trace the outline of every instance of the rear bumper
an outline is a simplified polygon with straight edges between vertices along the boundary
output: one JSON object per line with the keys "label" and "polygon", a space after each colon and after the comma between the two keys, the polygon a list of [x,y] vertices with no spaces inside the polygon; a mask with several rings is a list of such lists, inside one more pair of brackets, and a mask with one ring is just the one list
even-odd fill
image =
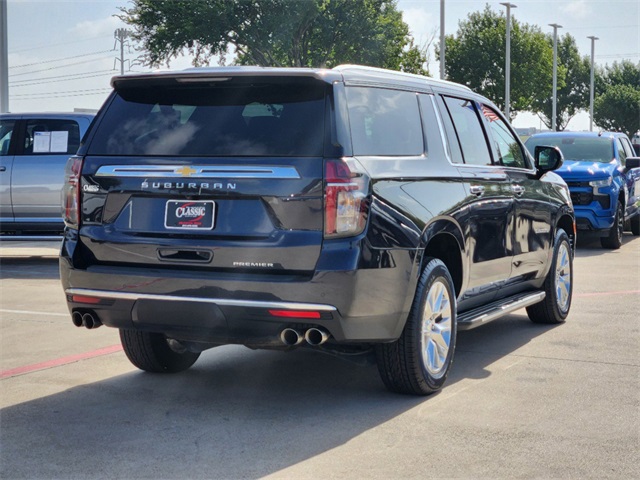
{"label": "rear bumper", "polygon": [[[111,327],[161,332],[177,339],[223,344],[234,343],[260,346],[271,344],[285,327],[302,328],[317,326],[325,328],[337,343],[382,342],[396,340],[402,331],[410,307],[417,276],[414,270],[418,250],[393,249],[384,251],[385,263],[377,268],[342,268],[319,270],[310,278],[287,276],[234,274],[184,269],[168,269],[107,266],[95,266],[84,269],[74,267],[64,244],[60,261],[60,273],[70,312],[91,310],[96,313],[103,324]],[[342,265],[359,265],[360,249],[351,248],[341,252]],[[269,310],[315,311],[313,318],[274,316]],[[88,304],[72,300],[74,295],[100,298],[99,303]],[[320,264],[332,263],[321,259]],[[329,256],[336,252],[325,252]]]}

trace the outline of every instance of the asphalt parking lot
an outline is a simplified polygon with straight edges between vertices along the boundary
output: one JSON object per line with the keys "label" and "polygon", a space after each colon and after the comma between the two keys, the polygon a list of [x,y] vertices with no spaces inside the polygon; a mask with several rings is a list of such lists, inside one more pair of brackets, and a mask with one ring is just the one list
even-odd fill
{"label": "asphalt parking lot", "polygon": [[533,325],[522,310],[476,330],[460,333],[452,374],[442,393],[424,398],[388,394],[373,367],[361,367],[310,351],[290,352],[253,351],[235,345],[208,350],[189,371],[175,375],[151,375],[136,370],[121,352],[117,331],[104,327],[92,332],[72,326],[58,278],[55,244],[0,245],[0,478],[63,479],[330,478],[610,478],[623,479],[640,478],[640,238],[625,234],[621,250],[602,250],[597,242],[581,241],[576,255],[573,306],[567,322],[559,326]]}

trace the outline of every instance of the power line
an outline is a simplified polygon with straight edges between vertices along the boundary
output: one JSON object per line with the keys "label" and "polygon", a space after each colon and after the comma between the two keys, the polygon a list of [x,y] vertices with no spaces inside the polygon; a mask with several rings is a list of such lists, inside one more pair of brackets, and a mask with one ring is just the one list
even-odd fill
{"label": "power line", "polygon": [[639,28],[639,25],[635,24],[637,25],[626,25],[604,26],[574,26],[576,27],[571,26],[565,27],[568,29],[574,30],[587,29],[609,29],[616,28],[614,29],[629,28]]}
{"label": "power line", "polygon": [[109,56],[105,56],[94,59],[88,60],[61,65],[33,71],[13,74],[8,77],[13,77],[33,74],[67,67],[77,65],[89,63],[109,58],[112,58]]}
{"label": "power line", "polygon": [[11,95],[14,97],[26,97],[55,95],[66,94],[86,93],[91,92],[104,92],[111,91],[111,88],[95,88],[93,89],[87,89],[66,91],[50,92],[35,93],[25,94],[17,94]]}
{"label": "power line", "polygon": [[89,40],[99,39],[104,38],[111,38],[111,35],[103,35],[101,36],[91,37],[70,41],[53,44],[40,44],[35,46],[9,52],[11,54],[40,49],[55,47],[59,46],[85,42]]}
{"label": "power line", "polygon": [[49,95],[37,98],[19,98],[14,100],[17,101],[29,101],[46,99],[51,98],[58,98],[73,97],[90,96],[94,96],[99,95],[104,96],[104,93],[89,93],[85,94],[81,94],[59,95]]}
{"label": "power line", "polygon": [[111,69],[105,69],[105,70],[85,72],[76,73],[60,75],[44,77],[25,80],[18,80],[11,82],[13,86],[14,85],[36,82],[39,82],[43,80],[51,80],[55,79],[75,77],[80,76],[105,73],[109,72],[113,72],[114,76],[116,74],[115,70]]}
{"label": "power line", "polygon": [[89,56],[94,55],[111,52],[113,50],[105,50],[78,55],[62,58],[52,60],[48,60],[37,62],[26,64],[18,65],[14,65],[9,67],[10,69],[15,68],[21,68],[26,67],[55,62],[67,60],[76,58]]}
{"label": "power line", "polygon": [[108,73],[104,73],[94,74],[79,76],[75,78],[65,78],[57,80],[45,81],[46,82],[35,81],[31,83],[27,83],[18,85],[11,84],[11,88],[27,87],[36,85],[40,85],[53,83],[66,82],[89,78],[109,76],[113,76],[117,74],[117,73],[109,69]]}

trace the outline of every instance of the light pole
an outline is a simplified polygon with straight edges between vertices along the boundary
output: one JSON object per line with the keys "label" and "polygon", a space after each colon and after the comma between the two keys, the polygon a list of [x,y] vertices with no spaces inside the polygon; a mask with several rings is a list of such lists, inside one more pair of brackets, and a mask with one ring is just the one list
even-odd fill
{"label": "light pole", "polygon": [[552,106],[551,131],[556,131],[557,105],[557,29],[563,26],[554,23],[548,25],[553,27],[554,31],[553,32],[553,83]]}
{"label": "light pole", "polygon": [[589,130],[593,132],[594,101],[594,61],[595,41],[600,38],[593,36],[587,36],[591,41],[591,58],[590,81],[590,125]]}
{"label": "light pole", "polygon": [[509,120],[510,102],[510,70],[511,62],[510,55],[511,43],[510,39],[511,35],[511,8],[516,8],[518,7],[514,4],[506,2],[507,3],[500,3],[507,8],[506,23],[506,50],[505,73],[505,115]]}
{"label": "light pole", "polygon": [[8,48],[7,19],[7,0],[0,0],[0,113],[5,113],[9,111],[8,78]]}
{"label": "light pole", "polygon": [[445,79],[445,0],[440,0],[440,79]]}

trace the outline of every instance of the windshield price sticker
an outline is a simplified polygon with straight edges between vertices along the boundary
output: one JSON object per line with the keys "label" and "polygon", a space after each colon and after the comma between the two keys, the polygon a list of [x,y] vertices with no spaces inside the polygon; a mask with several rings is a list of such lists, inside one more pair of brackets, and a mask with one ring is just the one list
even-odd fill
{"label": "windshield price sticker", "polygon": [[171,229],[190,230],[211,230],[214,226],[215,203],[212,201],[196,201],[170,200],[166,202],[165,221],[165,228]]}

